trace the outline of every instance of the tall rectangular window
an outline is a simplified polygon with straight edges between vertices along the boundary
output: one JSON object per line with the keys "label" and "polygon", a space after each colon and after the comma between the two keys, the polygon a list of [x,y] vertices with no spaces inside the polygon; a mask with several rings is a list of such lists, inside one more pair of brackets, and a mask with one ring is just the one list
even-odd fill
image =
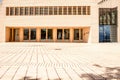
{"label": "tall rectangular window", "polygon": [[73,10],[73,15],[76,15],[77,13],[76,7],[74,5]]}
{"label": "tall rectangular window", "polygon": [[90,6],[87,6],[87,14],[90,15]]}
{"label": "tall rectangular window", "polygon": [[33,7],[30,7],[30,15],[33,15]]}
{"label": "tall rectangular window", "polygon": [[62,11],[63,11],[61,6],[60,8],[59,6],[59,15],[62,15]]}
{"label": "tall rectangular window", "polygon": [[53,15],[53,7],[49,7],[49,15]]}
{"label": "tall rectangular window", "polygon": [[72,15],[72,7],[68,7],[68,15]]}
{"label": "tall rectangular window", "polygon": [[24,15],[24,8],[22,7],[20,7],[20,15]]}
{"label": "tall rectangular window", "polygon": [[44,7],[44,15],[48,15],[48,7]]}
{"label": "tall rectangular window", "polygon": [[63,7],[63,14],[66,15],[67,15],[67,7]]}
{"label": "tall rectangular window", "polygon": [[35,7],[35,15],[39,15],[39,7]]}
{"label": "tall rectangular window", "polygon": [[19,8],[17,6],[15,9],[15,15],[19,15]]}
{"label": "tall rectangular window", "polygon": [[28,15],[29,14],[29,10],[28,7],[25,7],[25,15]]}
{"label": "tall rectangular window", "polygon": [[78,10],[78,15],[81,15],[81,7],[79,5]]}
{"label": "tall rectangular window", "polygon": [[40,7],[40,15],[44,15],[44,8],[42,7]]}
{"label": "tall rectangular window", "polygon": [[83,15],[86,15],[86,6],[83,6]]}
{"label": "tall rectangular window", "polygon": [[8,17],[9,13],[9,7],[6,7],[6,14]]}
{"label": "tall rectangular window", "polygon": [[14,7],[10,7],[10,15],[14,15]]}
{"label": "tall rectangular window", "polygon": [[58,10],[57,12],[57,7],[54,7],[54,15],[58,15],[57,14]]}

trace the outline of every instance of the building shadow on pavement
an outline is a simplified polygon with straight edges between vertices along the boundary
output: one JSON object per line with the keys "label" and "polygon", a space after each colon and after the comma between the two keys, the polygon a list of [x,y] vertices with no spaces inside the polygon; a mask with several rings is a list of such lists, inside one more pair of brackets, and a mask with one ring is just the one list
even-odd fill
{"label": "building shadow on pavement", "polygon": [[120,80],[120,67],[105,67],[95,64],[92,66],[97,67],[97,69],[101,68],[106,71],[102,71],[105,72],[103,74],[99,74],[99,75],[91,73],[83,74],[82,73],[81,78],[84,78],[86,80]]}
{"label": "building shadow on pavement", "polygon": [[[44,80],[41,78],[34,78],[28,77],[24,77],[18,80]],[[58,78],[57,78],[55,79],[45,79],[48,80],[63,80]]]}

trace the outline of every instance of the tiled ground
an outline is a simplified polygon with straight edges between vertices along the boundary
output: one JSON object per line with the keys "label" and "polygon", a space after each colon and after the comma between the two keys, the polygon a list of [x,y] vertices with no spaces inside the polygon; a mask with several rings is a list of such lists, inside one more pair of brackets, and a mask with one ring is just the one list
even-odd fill
{"label": "tiled ground", "polygon": [[120,80],[120,44],[115,43],[111,44],[91,44],[71,43],[0,43],[0,80]]}

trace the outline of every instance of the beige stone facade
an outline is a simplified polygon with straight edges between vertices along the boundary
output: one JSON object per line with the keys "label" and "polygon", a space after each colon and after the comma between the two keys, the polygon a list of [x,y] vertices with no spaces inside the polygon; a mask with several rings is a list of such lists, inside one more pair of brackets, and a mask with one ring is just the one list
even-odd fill
{"label": "beige stone facade", "polygon": [[[98,9],[98,5],[96,0],[26,0],[28,1],[22,0],[3,0],[0,7],[0,29],[1,35],[0,42],[44,42],[80,42],[95,43],[99,42],[99,32]],[[53,10],[52,13],[50,12],[51,8]],[[60,12],[60,9],[62,9],[62,12]],[[41,10],[43,10],[43,13],[41,13]],[[47,14],[45,10],[49,11],[47,12]]]}

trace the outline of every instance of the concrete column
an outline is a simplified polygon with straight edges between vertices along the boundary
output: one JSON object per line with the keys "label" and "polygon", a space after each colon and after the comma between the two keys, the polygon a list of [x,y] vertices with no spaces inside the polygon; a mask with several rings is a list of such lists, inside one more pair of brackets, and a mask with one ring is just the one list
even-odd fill
{"label": "concrete column", "polygon": [[53,41],[56,42],[57,40],[57,28],[53,28]]}
{"label": "concrete column", "polygon": [[14,28],[12,28],[12,43],[14,40]]}
{"label": "concrete column", "polygon": [[24,36],[23,35],[24,31],[23,30],[25,29],[21,28],[20,27],[19,36],[20,42],[23,42],[23,38]]}
{"label": "concrete column", "polygon": [[73,42],[74,34],[74,29],[72,28],[70,28],[70,42]]}
{"label": "concrete column", "polygon": [[39,42],[41,37],[40,33],[40,31],[41,33],[40,28],[36,28],[36,41]]}

